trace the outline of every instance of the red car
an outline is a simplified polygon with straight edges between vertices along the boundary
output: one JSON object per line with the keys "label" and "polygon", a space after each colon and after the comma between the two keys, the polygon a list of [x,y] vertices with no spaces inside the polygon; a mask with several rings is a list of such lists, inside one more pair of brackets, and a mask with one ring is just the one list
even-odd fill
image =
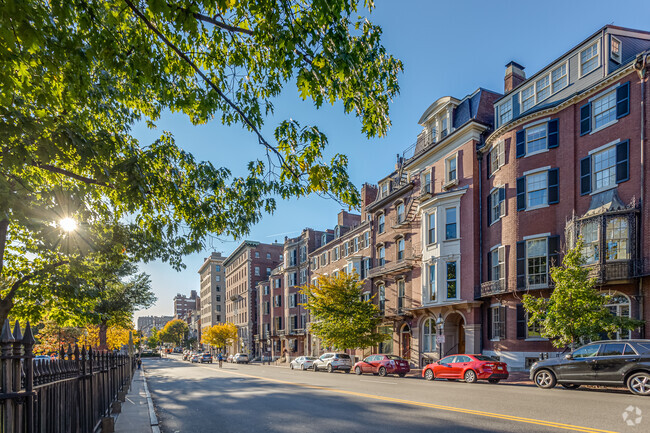
{"label": "red car", "polygon": [[399,356],[382,354],[378,354],[369,356],[363,360],[356,363],[353,367],[354,372],[358,375],[365,373],[373,373],[374,375],[385,376],[388,374],[397,374],[401,377],[404,377],[410,370],[409,363]]}
{"label": "red car", "polygon": [[422,377],[428,380],[433,380],[437,378],[452,379],[461,379],[468,383],[473,383],[479,380],[487,380],[491,383],[497,383],[503,379],[507,379],[509,375],[507,368],[507,364],[498,361],[490,357],[482,355],[457,354],[446,357],[441,360],[426,366],[422,371]]}

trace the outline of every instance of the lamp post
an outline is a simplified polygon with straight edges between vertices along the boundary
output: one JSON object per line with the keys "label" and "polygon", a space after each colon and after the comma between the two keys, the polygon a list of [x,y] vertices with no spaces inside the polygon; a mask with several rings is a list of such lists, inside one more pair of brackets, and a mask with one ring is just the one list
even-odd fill
{"label": "lamp post", "polygon": [[437,342],[439,349],[439,360],[442,359],[442,349],[444,321],[442,317],[442,314],[440,314],[436,321],[436,325],[438,329],[438,333],[439,337],[437,340]]}

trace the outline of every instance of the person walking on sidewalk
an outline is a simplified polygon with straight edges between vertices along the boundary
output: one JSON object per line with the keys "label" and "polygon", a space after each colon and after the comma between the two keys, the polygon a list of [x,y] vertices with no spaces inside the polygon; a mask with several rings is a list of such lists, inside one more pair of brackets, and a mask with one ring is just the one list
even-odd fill
{"label": "person walking on sidewalk", "polygon": [[138,357],[137,360],[137,364],[138,370],[141,370],[142,361],[140,357]]}
{"label": "person walking on sidewalk", "polygon": [[222,368],[223,357],[222,353],[219,353],[218,356],[219,367]]}

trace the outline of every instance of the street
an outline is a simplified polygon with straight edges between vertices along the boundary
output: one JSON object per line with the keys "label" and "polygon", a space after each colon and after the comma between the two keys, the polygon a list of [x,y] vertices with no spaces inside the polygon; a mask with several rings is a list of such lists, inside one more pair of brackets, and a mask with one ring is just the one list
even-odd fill
{"label": "street", "polygon": [[[163,432],[328,432],[422,432],[433,431],[456,432],[536,432],[567,431],[594,432],[628,431],[645,432],[650,430],[650,410],[647,398],[637,397],[622,391],[566,390],[560,387],[550,390],[542,390],[533,386],[521,385],[452,382],[437,380],[432,383],[411,375],[405,378],[304,371],[293,371],[285,367],[225,364],[221,370],[217,364],[191,364],[172,357],[165,359],[146,359],[144,364],[149,387]],[[629,427],[623,415],[630,406],[642,408],[643,417],[628,415]]]}

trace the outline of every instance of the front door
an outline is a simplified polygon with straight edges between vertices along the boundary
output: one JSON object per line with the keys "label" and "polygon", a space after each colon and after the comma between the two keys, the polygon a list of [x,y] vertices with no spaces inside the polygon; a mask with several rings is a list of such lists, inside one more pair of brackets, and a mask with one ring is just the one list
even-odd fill
{"label": "front door", "polygon": [[453,371],[454,367],[453,364],[457,357],[455,356],[449,356],[439,361],[439,365],[436,367],[434,369],[435,376],[439,378],[453,378]]}
{"label": "front door", "polygon": [[592,344],[581,347],[572,353],[572,359],[564,360],[556,369],[558,380],[570,383],[573,379],[577,382],[585,382],[594,381],[595,377],[594,368],[597,355],[600,348],[600,344]]}
{"label": "front door", "polygon": [[465,334],[464,323],[460,323],[459,325],[458,348],[458,354],[462,354],[466,353],[465,348]]}
{"label": "front door", "polygon": [[410,333],[402,333],[402,350],[401,357],[405,359],[406,360],[410,360],[411,354],[411,346],[410,348],[411,337]]}
{"label": "front door", "polygon": [[599,355],[595,360],[594,370],[595,374],[595,381],[602,382],[623,383],[624,376],[627,371],[626,367],[631,363],[639,360],[640,358],[632,348],[628,344],[620,342],[605,343]]}

